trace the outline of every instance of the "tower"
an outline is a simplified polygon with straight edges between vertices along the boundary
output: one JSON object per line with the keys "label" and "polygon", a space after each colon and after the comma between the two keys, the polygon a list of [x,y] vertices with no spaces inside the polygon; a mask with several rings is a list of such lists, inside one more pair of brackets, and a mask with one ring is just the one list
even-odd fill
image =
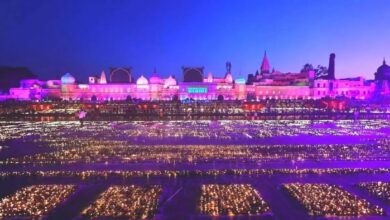
{"label": "tower", "polygon": [[335,54],[333,53],[331,53],[329,59],[328,74],[328,79],[333,80],[335,79]]}
{"label": "tower", "polygon": [[104,70],[102,70],[100,77],[99,84],[107,84],[106,76]]}
{"label": "tower", "polygon": [[265,51],[261,66],[260,70],[261,74],[268,73],[270,73],[270,66],[266,52],[267,51]]}
{"label": "tower", "polygon": [[226,73],[231,73],[231,62],[227,61],[229,62],[226,62]]}

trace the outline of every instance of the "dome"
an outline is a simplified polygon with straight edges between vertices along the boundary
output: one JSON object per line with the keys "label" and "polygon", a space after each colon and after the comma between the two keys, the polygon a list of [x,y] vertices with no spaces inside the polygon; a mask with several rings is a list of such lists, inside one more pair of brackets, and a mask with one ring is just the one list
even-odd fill
{"label": "dome", "polygon": [[169,76],[165,81],[164,85],[167,86],[173,86],[177,84],[176,79],[171,76]]}
{"label": "dome", "polygon": [[152,84],[161,84],[162,82],[161,78],[158,76],[156,75],[158,74],[153,74],[149,81],[151,85]]}
{"label": "dome", "polygon": [[74,84],[76,80],[75,79],[70,73],[67,73],[61,77],[61,83],[64,84]]}
{"label": "dome", "polygon": [[233,78],[231,74],[229,73],[227,74],[226,74],[225,78],[225,82],[228,83],[233,83]]}
{"label": "dome", "polygon": [[148,85],[149,83],[147,79],[142,75],[137,79],[137,80],[136,84],[139,85]]}
{"label": "dome", "polygon": [[383,64],[378,68],[376,73],[375,75],[375,79],[378,80],[390,80],[390,66],[387,65],[385,60],[383,60]]}
{"label": "dome", "polygon": [[247,81],[243,78],[240,78],[236,79],[235,83],[236,81],[236,84],[245,84],[246,82]]}

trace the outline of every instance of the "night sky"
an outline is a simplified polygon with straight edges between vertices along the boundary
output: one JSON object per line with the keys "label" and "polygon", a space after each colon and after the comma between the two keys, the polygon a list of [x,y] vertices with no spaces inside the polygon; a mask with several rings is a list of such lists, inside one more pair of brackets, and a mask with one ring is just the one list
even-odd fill
{"label": "night sky", "polygon": [[221,77],[225,71],[225,62],[230,60],[234,77],[243,77],[259,68],[265,49],[269,57],[271,66],[283,72],[298,72],[305,63],[328,65],[328,57],[331,52],[336,53],[336,78],[363,75],[373,79],[373,74],[382,63],[383,57],[387,57],[390,64],[390,1],[386,0],[284,0],[255,1],[231,0],[204,1],[200,0],[143,0],[135,1],[67,0],[63,1],[51,0],[0,0],[0,65],[15,66],[26,66],[43,79],[58,79],[64,72],[71,72],[78,80],[86,81],[89,74],[98,75],[103,68],[107,71],[110,66],[132,66],[135,78],[142,74],[149,76],[155,67],[161,76],[175,75],[181,80],[181,66],[204,66],[206,71]]}

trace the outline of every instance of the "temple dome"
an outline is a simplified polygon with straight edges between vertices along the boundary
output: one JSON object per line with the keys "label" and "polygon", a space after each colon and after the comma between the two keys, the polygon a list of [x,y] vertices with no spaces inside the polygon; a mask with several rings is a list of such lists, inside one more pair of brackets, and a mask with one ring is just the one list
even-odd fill
{"label": "temple dome", "polygon": [[61,77],[61,84],[74,84],[76,80],[75,79],[70,73],[67,73]]}
{"label": "temple dome", "polygon": [[225,77],[225,82],[228,83],[233,83],[233,78],[231,74],[229,73],[227,73]]}
{"label": "temple dome", "polygon": [[169,76],[165,81],[164,85],[167,86],[173,86],[177,84],[177,83],[176,79],[171,76]]}
{"label": "temple dome", "polygon": [[136,84],[139,85],[148,85],[149,83],[147,79],[148,78],[145,78],[142,74],[137,80]]}
{"label": "temple dome", "polygon": [[378,68],[376,73],[375,74],[375,79],[378,80],[390,80],[390,66],[387,65],[385,60],[383,60],[383,64]]}
{"label": "temple dome", "polygon": [[152,84],[161,84],[162,82],[161,78],[156,74],[153,74],[149,81],[151,85]]}

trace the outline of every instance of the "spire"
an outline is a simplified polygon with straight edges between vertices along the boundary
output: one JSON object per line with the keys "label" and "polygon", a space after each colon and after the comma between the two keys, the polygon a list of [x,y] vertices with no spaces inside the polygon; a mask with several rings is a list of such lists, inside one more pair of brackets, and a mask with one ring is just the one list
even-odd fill
{"label": "spire", "polygon": [[383,61],[383,65],[386,65],[386,61],[384,56]]}
{"label": "spire", "polygon": [[231,73],[231,64],[228,60],[228,62],[226,62],[226,73]]}
{"label": "spire", "polygon": [[106,76],[104,70],[102,70],[99,82],[101,84],[107,84]]}
{"label": "spire", "polygon": [[264,73],[269,73],[270,67],[266,51],[265,50],[264,55],[261,67],[261,71],[262,75]]}
{"label": "spire", "polygon": [[153,72],[151,76],[152,77],[158,77],[157,70],[156,72],[156,67],[154,67]]}

